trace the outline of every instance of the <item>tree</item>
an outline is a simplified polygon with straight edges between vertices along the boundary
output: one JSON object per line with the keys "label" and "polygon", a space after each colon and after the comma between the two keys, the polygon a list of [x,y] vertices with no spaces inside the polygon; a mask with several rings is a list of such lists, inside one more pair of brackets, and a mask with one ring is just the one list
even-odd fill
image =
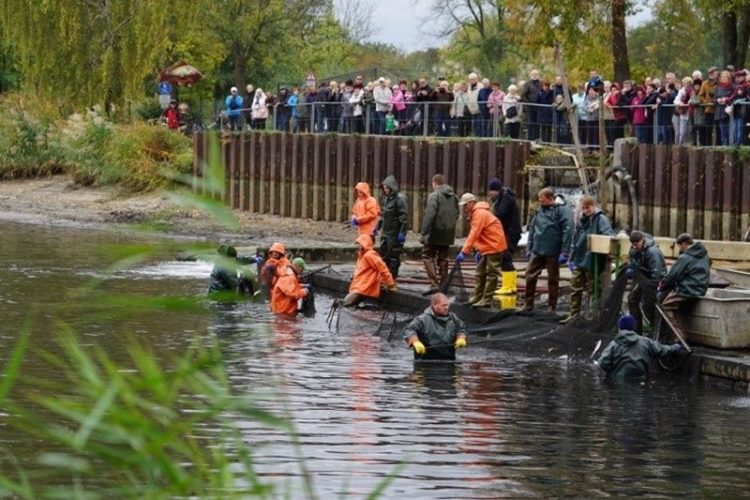
{"label": "tree", "polygon": [[630,79],[630,66],[629,62],[626,29],[626,18],[628,11],[628,0],[612,0],[611,16],[612,36],[612,51],[614,67],[614,80],[620,82]]}

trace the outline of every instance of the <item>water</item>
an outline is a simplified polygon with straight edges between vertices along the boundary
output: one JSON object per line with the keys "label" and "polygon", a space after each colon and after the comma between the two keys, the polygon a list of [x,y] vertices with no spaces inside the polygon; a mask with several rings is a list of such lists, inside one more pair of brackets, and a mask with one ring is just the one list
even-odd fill
{"label": "water", "polygon": [[[94,310],[77,308],[77,289],[95,277],[107,277],[95,292],[104,298],[110,294],[202,296],[205,292],[210,264],[174,262],[171,248],[131,269],[106,272],[116,259],[101,246],[135,244],[147,246],[157,243],[98,232],[87,232],[1,223],[0,287],[0,361],[3,365],[23,320],[34,317],[33,348],[55,349],[53,318],[62,318],[75,328],[85,343],[103,346],[115,358],[127,359],[123,343],[130,334],[168,359],[184,350],[197,333],[207,339],[218,337],[233,389],[239,394],[255,394],[266,408],[292,415],[302,446],[297,451],[288,436],[251,421],[237,422],[252,448],[259,473],[296,497],[302,496],[300,453],[312,475],[316,491],[323,499],[341,495],[364,496],[389,474],[395,478],[384,494],[386,498],[476,498],[564,496],[585,497],[646,495],[651,496],[745,496],[750,482],[750,441],[746,432],[750,407],[750,398],[659,375],[645,386],[610,387],[593,367],[553,358],[527,358],[474,346],[461,353],[459,363],[415,367],[405,346],[373,335],[381,316],[376,310],[343,314],[339,333],[329,333],[324,320],[332,299],[316,293],[318,316],[294,321],[272,317],[263,305],[243,303],[223,306],[205,301],[205,314],[185,312],[138,312],[138,308],[105,302]],[[45,446],[8,428],[0,417],[0,445],[28,469],[39,467],[34,458]],[[54,368],[32,355],[24,366],[24,383],[33,389],[36,376],[61,377]]]}

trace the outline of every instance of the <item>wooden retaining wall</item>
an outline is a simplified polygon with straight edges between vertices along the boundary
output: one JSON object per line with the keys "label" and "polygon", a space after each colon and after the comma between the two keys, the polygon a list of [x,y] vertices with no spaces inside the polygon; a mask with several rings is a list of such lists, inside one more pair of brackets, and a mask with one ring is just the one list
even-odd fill
{"label": "wooden retaining wall", "polygon": [[[442,139],[322,134],[250,133],[220,137],[215,133],[204,133],[194,137],[196,190],[203,190],[201,176],[211,140],[219,140],[226,174],[226,185],[221,197],[231,208],[295,218],[345,222],[349,219],[354,197],[353,185],[361,181],[368,182],[377,198],[380,194],[380,184],[387,175],[394,174],[408,199],[411,215],[410,228],[419,230],[426,197],[431,192],[430,179],[436,173],[444,173],[458,195],[468,191],[485,197],[488,180],[496,175],[516,192],[523,214],[527,214],[531,202],[536,202],[536,192],[530,197],[524,166],[532,155],[529,143],[468,139]],[[750,224],[750,155],[743,150],[638,145],[624,149],[622,161],[634,180],[640,220],[631,221],[630,194],[626,188],[614,187],[611,205],[603,207],[619,227],[638,228],[658,236],[674,236],[685,230],[702,239],[740,241]]]}

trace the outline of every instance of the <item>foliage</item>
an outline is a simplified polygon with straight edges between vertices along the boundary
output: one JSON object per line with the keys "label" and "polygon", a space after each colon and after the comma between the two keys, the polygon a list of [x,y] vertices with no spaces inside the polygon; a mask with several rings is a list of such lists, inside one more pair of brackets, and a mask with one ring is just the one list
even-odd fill
{"label": "foliage", "polygon": [[45,116],[41,117],[26,105],[28,101],[17,95],[0,98],[0,178],[8,178],[34,176],[51,174],[60,171],[60,165],[53,156],[48,146],[52,122]]}

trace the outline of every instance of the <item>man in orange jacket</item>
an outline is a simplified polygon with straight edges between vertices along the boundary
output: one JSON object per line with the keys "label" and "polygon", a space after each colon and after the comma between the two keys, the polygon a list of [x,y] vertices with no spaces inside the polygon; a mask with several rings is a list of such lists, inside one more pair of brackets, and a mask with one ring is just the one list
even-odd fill
{"label": "man in orange jacket", "polygon": [[358,182],[355,187],[355,192],[357,197],[352,208],[351,226],[357,228],[359,235],[366,235],[374,238],[374,234],[380,212],[380,208],[378,202],[370,193],[370,187],[368,183],[364,182]]}
{"label": "man in orange jacket", "polygon": [[366,297],[376,298],[380,296],[381,281],[385,283],[389,291],[397,291],[397,286],[390,272],[377,251],[373,249],[373,240],[369,234],[360,234],[356,241],[359,251],[356,267],[348,293],[343,302],[343,306],[353,306]]}
{"label": "man in orange jacket", "polygon": [[283,243],[278,242],[274,242],[269,249],[268,254],[268,258],[261,268],[260,275],[260,282],[267,290],[269,299],[271,296],[271,292],[278,278],[284,270],[290,263],[286,256],[286,251]]}
{"label": "man in orange jacket", "polygon": [[301,285],[299,281],[299,276],[306,267],[305,261],[301,258],[297,257],[292,261],[290,266],[286,266],[281,270],[275,285],[272,290],[271,295],[270,309],[274,313],[278,314],[295,315],[298,311],[298,300],[303,299],[308,296],[309,290],[306,286]]}
{"label": "man in orange jacket", "polygon": [[490,205],[486,202],[478,202],[473,194],[467,192],[461,196],[459,203],[469,219],[471,228],[470,232],[462,249],[457,256],[455,261],[459,264],[464,261],[464,256],[474,249],[477,253],[476,283],[473,297],[469,302],[474,307],[489,307],[494,293],[497,287],[501,269],[502,255],[508,248],[503,227],[500,221],[490,212]]}

